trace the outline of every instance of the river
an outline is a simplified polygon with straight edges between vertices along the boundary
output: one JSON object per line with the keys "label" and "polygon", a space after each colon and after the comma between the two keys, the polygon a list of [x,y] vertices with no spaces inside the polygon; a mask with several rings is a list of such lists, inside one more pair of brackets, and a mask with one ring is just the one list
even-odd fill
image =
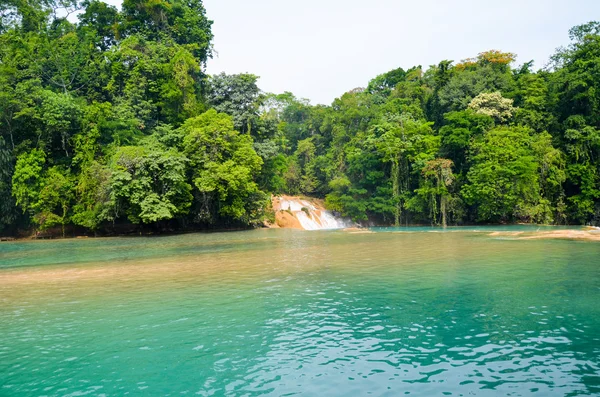
{"label": "river", "polygon": [[[235,396],[439,396],[567,396],[600,394],[600,242],[556,240],[523,240],[489,235],[498,228],[401,229],[387,228],[364,234],[335,231],[303,231],[279,229],[163,237],[112,238],[47,241],[23,241],[0,243],[0,396],[158,396],[166,395]],[[532,230],[515,227],[501,230]]]}

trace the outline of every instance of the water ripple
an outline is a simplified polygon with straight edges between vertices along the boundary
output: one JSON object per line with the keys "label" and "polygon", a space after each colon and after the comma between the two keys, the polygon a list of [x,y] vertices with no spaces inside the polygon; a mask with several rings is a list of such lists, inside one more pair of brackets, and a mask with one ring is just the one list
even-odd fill
{"label": "water ripple", "polygon": [[[337,232],[315,234],[284,231],[259,231],[250,233],[182,236],[155,241],[170,255],[153,257],[146,252],[148,240],[108,239],[80,245],[90,262],[58,266],[65,258],[61,253],[52,264],[52,251],[64,249],[63,243],[44,245],[37,258],[8,253],[20,261],[30,261],[22,266],[6,264],[0,275],[0,396],[166,395],[237,396],[407,395],[420,396],[446,395],[569,396],[600,394],[600,327],[598,247],[562,241],[514,241],[489,239],[483,233],[384,233],[353,235]],[[115,260],[121,247],[128,247],[130,260]]]}

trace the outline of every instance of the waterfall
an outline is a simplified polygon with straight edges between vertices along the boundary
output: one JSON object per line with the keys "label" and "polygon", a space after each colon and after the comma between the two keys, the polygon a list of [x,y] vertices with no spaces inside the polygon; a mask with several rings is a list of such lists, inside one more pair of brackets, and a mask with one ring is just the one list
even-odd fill
{"label": "waterfall", "polygon": [[274,209],[281,211],[289,211],[298,221],[303,230],[318,230],[341,229],[355,226],[352,222],[336,216],[330,211],[318,207],[313,203],[304,199],[288,197],[276,197],[274,200]]}

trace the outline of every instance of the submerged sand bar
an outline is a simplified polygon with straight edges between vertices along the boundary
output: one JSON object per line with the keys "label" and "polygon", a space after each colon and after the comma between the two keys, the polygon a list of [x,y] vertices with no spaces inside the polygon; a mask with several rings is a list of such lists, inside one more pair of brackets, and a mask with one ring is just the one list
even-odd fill
{"label": "submerged sand bar", "polygon": [[513,237],[520,240],[549,239],[562,239],[575,240],[596,241],[600,241],[600,229],[591,227],[581,230],[571,229],[561,230],[539,231],[532,232],[516,231],[498,231],[490,233],[489,236],[494,237]]}

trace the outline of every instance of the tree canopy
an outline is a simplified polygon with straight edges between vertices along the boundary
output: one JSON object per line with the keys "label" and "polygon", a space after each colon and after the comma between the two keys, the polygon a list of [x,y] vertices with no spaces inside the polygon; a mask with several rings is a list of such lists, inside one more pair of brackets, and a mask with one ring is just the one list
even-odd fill
{"label": "tree canopy", "polygon": [[598,224],[600,220],[600,23],[592,22],[570,29],[571,45],[557,50],[548,69],[534,71],[532,61],[516,66],[514,53],[491,50],[459,62],[444,60],[426,69],[419,65],[385,72],[334,100],[330,106],[314,105],[290,93],[274,94],[260,91],[258,75],[248,74],[207,76],[205,66],[212,55],[212,24],[200,0],[125,0],[121,10],[97,0],[11,0],[0,3],[0,233],[75,227],[92,232],[109,232],[123,225],[161,229],[251,226],[261,224],[266,215],[270,194],[302,194],[324,198],[328,207],[356,220],[382,224],[448,224],[510,222]]}

